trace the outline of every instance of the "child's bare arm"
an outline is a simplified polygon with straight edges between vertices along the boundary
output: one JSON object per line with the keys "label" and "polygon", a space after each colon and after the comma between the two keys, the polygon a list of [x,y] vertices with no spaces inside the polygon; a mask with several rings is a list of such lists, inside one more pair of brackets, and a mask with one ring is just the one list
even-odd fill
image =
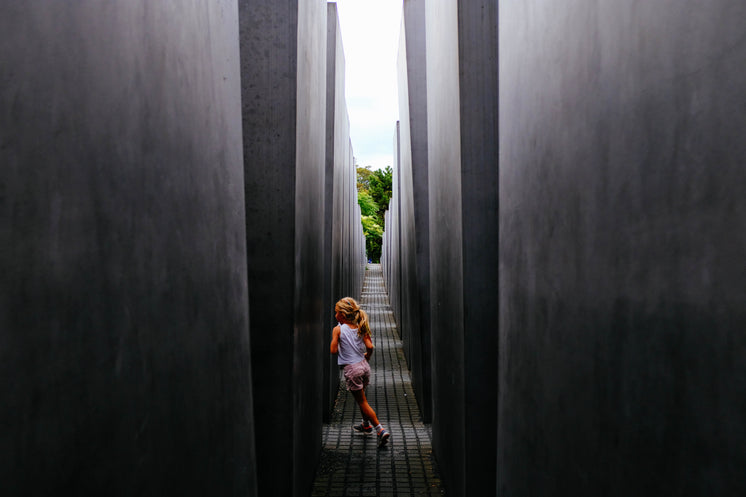
{"label": "child's bare arm", "polygon": [[335,326],[333,330],[333,334],[331,343],[330,348],[330,353],[333,354],[337,354],[338,352],[338,343],[341,331],[339,326]]}
{"label": "child's bare arm", "polygon": [[363,339],[366,348],[365,358],[368,362],[372,354],[374,347],[371,339],[370,336],[365,336]]}

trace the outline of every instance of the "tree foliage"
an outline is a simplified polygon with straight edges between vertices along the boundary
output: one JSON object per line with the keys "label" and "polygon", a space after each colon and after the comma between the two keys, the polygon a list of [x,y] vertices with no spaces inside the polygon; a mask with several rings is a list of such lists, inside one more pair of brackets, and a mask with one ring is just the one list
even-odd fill
{"label": "tree foliage", "polygon": [[380,259],[383,233],[384,229],[384,214],[388,207],[392,192],[393,169],[389,166],[382,170],[372,170],[370,166],[357,168],[358,203],[361,209],[363,230],[366,240],[366,251],[370,260],[377,263]]}
{"label": "tree foliage", "polygon": [[358,166],[356,169],[357,173],[357,188],[358,192],[363,191],[369,191],[370,187],[370,178],[373,173],[371,166],[361,167]]}
{"label": "tree foliage", "polygon": [[364,231],[371,235],[381,238],[383,234],[383,227],[377,222],[377,218],[374,216],[361,216],[364,229]]}
{"label": "tree foliage", "polygon": [[369,190],[372,197],[379,207],[379,215],[382,220],[383,218],[383,213],[387,210],[392,193],[393,171],[390,166],[386,166],[386,168],[377,170],[372,173],[369,180],[370,186]]}
{"label": "tree foliage", "polygon": [[379,208],[378,204],[373,200],[373,198],[367,190],[358,191],[358,203],[361,209],[362,216],[367,217],[373,216],[377,215]]}

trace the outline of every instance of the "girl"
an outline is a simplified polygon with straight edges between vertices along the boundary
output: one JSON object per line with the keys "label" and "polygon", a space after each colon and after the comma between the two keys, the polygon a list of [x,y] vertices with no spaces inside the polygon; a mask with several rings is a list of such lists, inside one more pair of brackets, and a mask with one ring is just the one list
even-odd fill
{"label": "girl", "polygon": [[373,347],[367,313],[361,309],[356,301],[350,297],[345,297],[337,302],[335,306],[335,317],[339,325],[334,327],[330,350],[331,354],[338,354],[338,363],[343,370],[347,388],[352,394],[360,408],[363,418],[362,424],[353,427],[356,431],[369,434],[375,426],[378,436],[378,448],[383,447],[387,442],[390,435],[380,424],[375,412],[368,403],[364,389],[369,384],[370,372],[368,361],[373,351]]}

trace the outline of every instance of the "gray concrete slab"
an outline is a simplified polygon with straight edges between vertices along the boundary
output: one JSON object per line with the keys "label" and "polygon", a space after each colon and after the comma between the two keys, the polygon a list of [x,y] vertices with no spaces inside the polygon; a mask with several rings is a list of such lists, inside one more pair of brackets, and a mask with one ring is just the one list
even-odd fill
{"label": "gray concrete slab", "polygon": [[392,145],[393,153],[392,193],[388,207],[384,214],[384,232],[382,242],[383,252],[381,261],[385,284],[393,312],[396,320],[401,314],[401,290],[402,278],[401,271],[402,267],[401,252],[400,186],[400,165],[401,159],[400,122],[397,121],[394,128]]}
{"label": "gray concrete slab", "polygon": [[[329,332],[336,324],[333,309],[336,302],[347,295],[359,300],[362,288],[363,274],[365,270],[365,246],[359,208],[357,201],[356,172],[349,133],[349,121],[345,95],[345,61],[336,3],[328,3],[327,8],[327,76],[326,159],[324,200],[325,204],[324,304],[323,309],[325,330]],[[329,421],[338,386],[336,360],[330,357],[324,372],[324,385],[323,418],[325,422]]]}
{"label": "gray concrete slab", "polygon": [[404,112],[406,112],[409,138],[406,143],[410,150],[411,166],[411,190],[413,217],[413,233],[410,226],[410,239],[415,251],[416,296],[417,305],[412,305],[414,327],[419,329],[419,346],[415,347],[418,351],[412,355],[419,364],[413,366],[413,379],[425,422],[432,421],[431,349],[430,326],[429,217],[427,136],[427,92],[426,71],[425,0],[404,0],[402,17],[405,33],[406,91],[400,87],[400,107],[406,96],[407,105],[405,110],[400,110],[400,122],[405,123]]}
{"label": "gray concrete slab", "polygon": [[501,495],[742,495],[746,492],[744,406],[746,379],[746,293],[743,255],[746,251],[746,174],[745,109],[746,65],[746,6],[740,1],[715,1],[628,3],[579,1],[551,9],[545,2],[502,2],[500,10],[500,116],[501,348],[499,456]]}
{"label": "gray concrete slab", "polygon": [[497,344],[498,271],[497,32],[497,2],[474,2],[442,0],[426,3],[427,103],[430,261],[433,409],[433,444],[444,469],[444,478],[449,489],[458,495],[474,495],[494,492],[496,483],[496,437],[485,436],[484,427],[494,425],[497,415]]}
{"label": "gray concrete slab", "polygon": [[255,487],[248,323],[237,10],[234,0],[173,6],[138,0],[112,3],[83,0],[76,2],[4,2],[0,8],[0,318],[0,476],[2,495],[254,495]]}
{"label": "gray concrete slab", "polygon": [[252,371],[254,376],[257,437],[259,494],[307,495],[318,453],[322,408],[323,372],[328,359],[321,344],[325,341],[323,298],[326,86],[326,1],[285,2],[241,0],[240,7],[244,153],[246,197],[248,269],[252,331]]}

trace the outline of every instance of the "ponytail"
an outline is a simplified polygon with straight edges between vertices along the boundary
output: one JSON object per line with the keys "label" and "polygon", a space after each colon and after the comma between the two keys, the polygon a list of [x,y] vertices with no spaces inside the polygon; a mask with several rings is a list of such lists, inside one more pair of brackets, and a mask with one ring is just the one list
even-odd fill
{"label": "ponytail", "polygon": [[371,336],[371,330],[369,325],[369,321],[367,313],[363,310],[359,308],[359,319],[357,323],[358,325],[358,334],[361,338],[366,336],[369,337]]}

